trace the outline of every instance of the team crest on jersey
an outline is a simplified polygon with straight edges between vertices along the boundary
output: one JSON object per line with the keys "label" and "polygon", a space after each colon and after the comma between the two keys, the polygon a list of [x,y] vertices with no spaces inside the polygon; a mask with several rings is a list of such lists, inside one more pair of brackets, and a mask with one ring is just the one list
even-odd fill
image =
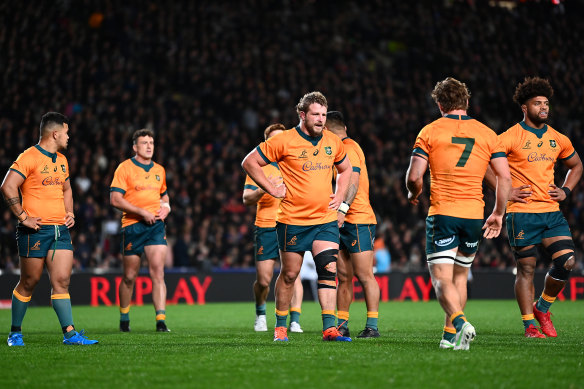
{"label": "team crest on jersey", "polygon": [[524,234],[525,236],[525,234],[523,230],[521,230],[517,235],[515,238],[515,239],[519,239],[520,240],[525,238]]}
{"label": "team crest on jersey", "polygon": [[329,146],[325,146],[324,148],[327,155],[332,155],[332,148]]}
{"label": "team crest on jersey", "polygon": [[552,148],[556,148],[557,145],[555,140],[553,139],[550,140],[550,145]]}
{"label": "team crest on jersey", "polygon": [[260,247],[257,251],[257,255],[263,255],[264,248],[262,247],[264,246],[260,246]]}
{"label": "team crest on jersey", "polygon": [[528,140],[527,141],[522,149],[531,149],[531,142],[532,141]]}
{"label": "team crest on jersey", "polygon": [[543,141],[539,141],[541,142],[538,142],[537,147],[541,147],[543,145]]}
{"label": "team crest on jersey", "polygon": [[40,250],[40,245],[41,243],[39,239],[38,242],[37,240],[33,246],[31,246],[30,250]]}
{"label": "team crest on jersey", "polygon": [[49,170],[48,165],[45,165],[43,169],[40,173],[43,174],[49,174]]}
{"label": "team crest on jersey", "polygon": [[64,164],[63,165],[62,163],[61,168],[64,174],[65,172],[66,174],[66,168]]}
{"label": "team crest on jersey", "polygon": [[127,244],[125,248],[125,251],[129,251],[132,250],[132,244],[131,242]]}
{"label": "team crest on jersey", "polygon": [[159,181],[160,181],[160,176],[159,175],[155,175],[156,180]]}
{"label": "team crest on jersey", "polygon": [[299,159],[303,159],[307,158],[307,152],[305,148],[298,157]]}

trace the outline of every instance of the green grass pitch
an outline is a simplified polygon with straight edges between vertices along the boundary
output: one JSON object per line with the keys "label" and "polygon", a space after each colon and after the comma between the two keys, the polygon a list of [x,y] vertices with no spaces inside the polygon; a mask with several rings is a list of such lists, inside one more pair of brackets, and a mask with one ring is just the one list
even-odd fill
{"label": "green grass pitch", "polygon": [[[216,303],[196,306],[174,305],[167,307],[167,322],[172,333],[156,333],[153,306],[131,307],[131,333],[119,333],[118,328],[119,313],[116,307],[99,307],[75,306],[73,311],[77,329],[85,329],[90,339],[98,339],[100,343],[94,346],[64,346],[56,315],[50,307],[29,307],[23,328],[26,347],[9,349],[4,340],[0,348],[0,388],[133,388],[186,387],[209,388],[381,388],[396,387],[421,388],[584,388],[584,301],[556,303],[551,307],[559,338],[525,339],[516,301],[478,301],[470,301],[465,312],[478,332],[469,352],[438,349],[443,323],[443,314],[437,302],[388,302],[380,305],[380,330],[382,337],[378,339],[356,339],[351,343],[322,342],[320,308],[315,302],[305,302],[302,309],[301,323],[305,331],[301,334],[289,334],[290,341],[284,344],[272,342],[273,331],[258,334],[253,331],[254,303]],[[364,326],[366,309],[363,302],[355,302],[351,308],[350,329],[355,336]],[[7,336],[10,325],[10,310],[0,310],[0,324]],[[273,327],[275,320],[269,313],[268,326]],[[268,305],[268,313],[274,310],[273,303]]]}

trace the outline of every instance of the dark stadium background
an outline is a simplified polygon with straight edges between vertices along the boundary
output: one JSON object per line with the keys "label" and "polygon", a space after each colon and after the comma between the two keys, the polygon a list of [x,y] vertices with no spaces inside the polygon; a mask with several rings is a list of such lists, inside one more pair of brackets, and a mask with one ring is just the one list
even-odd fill
{"label": "dark stadium background", "polygon": [[[515,86],[527,75],[548,77],[555,89],[550,124],[571,138],[577,151],[583,156],[583,109],[584,7],[581,1],[444,1],[220,1],[58,1],[1,3],[0,12],[0,168],[4,173],[22,150],[37,143],[40,116],[47,111],[59,111],[71,117],[71,137],[67,151],[74,190],[76,225],[72,232],[77,269],[120,269],[117,235],[120,215],[109,206],[109,187],[116,164],[131,156],[131,133],[145,126],[157,132],[155,160],[165,166],[173,211],[168,219],[168,239],[173,251],[167,266],[226,269],[253,267],[252,229],[255,212],[241,204],[244,175],[239,162],[262,138],[263,128],[276,121],[291,127],[298,124],[294,106],[303,93],[318,89],[327,96],[330,109],[342,111],[348,121],[348,133],[361,144],[366,154],[371,184],[371,201],[378,218],[378,236],[390,251],[392,270],[416,271],[424,268],[424,220],[428,205],[427,191],[417,208],[408,206],[403,179],[417,131],[440,115],[429,95],[436,81],[451,75],[467,83],[472,93],[469,114],[501,132],[523,118],[520,109],[511,101]],[[582,180],[562,208],[571,226],[577,249],[578,273],[582,270],[584,192]],[[9,271],[19,266],[14,237],[15,219],[4,205],[0,208],[0,270]],[[497,240],[483,243],[474,267],[504,269],[514,267],[505,233]],[[493,195],[487,191],[487,210],[492,206]]]}

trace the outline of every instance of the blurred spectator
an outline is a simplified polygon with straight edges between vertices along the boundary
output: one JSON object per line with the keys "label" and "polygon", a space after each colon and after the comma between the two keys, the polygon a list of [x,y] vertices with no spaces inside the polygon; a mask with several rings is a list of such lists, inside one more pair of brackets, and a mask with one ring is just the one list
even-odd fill
{"label": "blurred spectator", "polygon": [[[43,113],[50,111],[66,112],[71,117],[69,157],[77,219],[74,247],[84,238],[93,246],[87,267],[120,268],[118,231],[109,224],[120,219],[110,207],[108,187],[117,164],[132,156],[130,135],[138,128],[152,128],[156,134],[156,159],[167,168],[168,189],[174,208],[167,222],[175,235],[167,238],[179,246],[188,236],[176,236],[183,231],[189,236],[188,267],[250,267],[252,212],[241,205],[241,189],[245,177],[239,165],[249,150],[262,139],[262,129],[277,120],[292,128],[298,120],[293,106],[304,93],[320,89],[329,99],[330,109],[344,111],[349,129],[366,154],[371,186],[370,198],[380,224],[388,225],[384,241],[392,259],[392,270],[424,267],[424,216],[428,206],[428,191],[423,192],[420,206],[411,209],[405,196],[404,176],[416,135],[424,125],[440,115],[428,93],[436,81],[451,76],[466,82],[473,96],[468,113],[500,132],[521,119],[511,99],[515,85],[527,75],[549,77],[557,92],[552,100],[551,125],[570,137],[581,156],[584,148],[581,66],[584,62],[583,2],[506,2],[511,8],[497,7],[498,2],[453,0],[408,2],[393,0],[340,1],[332,8],[329,2],[274,1],[211,2],[179,0],[170,3],[157,0],[147,2],[111,0],[105,7],[99,2],[87,1],[81,6],[69,1],[31,3],[5,2],[0,5],[0,87],[0,169],[7,169],[20,151],[39,138],[33,131]],[[569,200],[561,205],[571,224],[579,262],[584,242],[584,185],[581,181]],[[480,249],[474,266],[504,268],[515,266],[504,235]],[[19,264],[14,239],[14,219],[2,208],[0,231],[0,269]],[[306,14],[324,15],[321,23],[310,23]],[[486,208],[492,207],[493,194],[486,192]],[[174,258],[175,267],[186,260]]]}

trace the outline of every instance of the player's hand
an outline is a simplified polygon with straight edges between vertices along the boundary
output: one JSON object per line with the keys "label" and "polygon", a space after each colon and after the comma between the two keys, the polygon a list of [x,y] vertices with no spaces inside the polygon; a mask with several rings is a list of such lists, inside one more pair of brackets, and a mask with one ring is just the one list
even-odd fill
{"label": "player's hand", "polygon": [[549,186],[553,189],[548,190],[548,194],[550,195],[551,199],[558,202],[562,201],[566,199],[566,194],[563,189],[562,189],[554,184],[550,184]]}
{"label": "player's hand", "polygon": [[164,221],[170,212],[170,209],[164,206],[158,210],[156,215],[155,216],[155,220],[159,220]]}
{"label": "player's hand", "polygon": [[482,229],[484,230],[483,238],[489,239],[498,237],[501,231],[502,227],[502,223],[503,215],[497,215],[491,214],[487,219]]}
{"label": "player's hand", "polygon": [[409,202],[413,205],[417,205],[419,202],[417,194],[416,197],[412,192],[408,191],[408,195],[407,197]]}
{"label": "player's hand", "polygon": [[142,209],[141,215],[143,218],[146,224],[151,225],[155,223],[156,221],[156,216],[148,211],[144,209]]}
{"label": "player's hand", "polygon": [[273,187],[275,188],[271,194],[273,197],[280,198],[284,198],[286,194],[287,190],[285,185],[286,184],[282,183]]}
{"label": "player's hand", "polygon": [[529,202],[525,199],[532,195],[531,185],[523,185],[521,186],[512,188],[510,195],[509,201],[516,202],[525,203]]}
{"label": "player's hand", "polygon": [[346,214],[345,214],[341,212],[337,212],[337,216],[338,226],[340,229],[343,225],[345,220]]}
{"label": "player's hand", "polygon": [[24,221],[20,222],[20,224],[36,231],[40,230],[40,226],[39,222],[41,221],[41,217],[34,217],[28,216]]}
{"label": "player's hand", "polygon": [[70,230],[75,224],[75,218],[73,214],[74,213],[68,212],[65,218],[65,224]]}
{"label": "player's hand", "polygon": [[337,210],[341,204],[343,200],[341,198],[337,198],[336,194],[331,194],[330,196],[331,200],[329,203],[329,207],[327,208]]}

